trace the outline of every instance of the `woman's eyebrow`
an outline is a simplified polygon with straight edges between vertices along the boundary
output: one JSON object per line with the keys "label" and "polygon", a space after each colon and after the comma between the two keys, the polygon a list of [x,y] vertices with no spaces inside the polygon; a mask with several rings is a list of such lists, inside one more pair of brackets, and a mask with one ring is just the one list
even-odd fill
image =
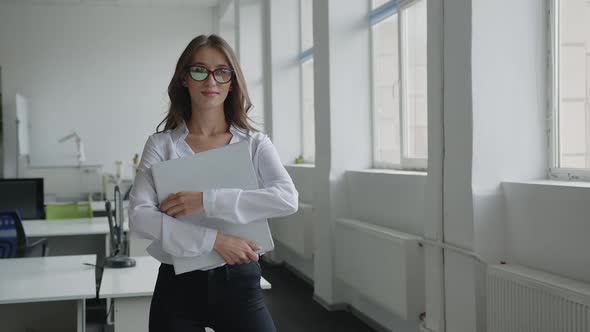
{"label": "woman's eyebrow", "polygon": [[[223,64],[218,64],[214,66],[212,67],[214,68],[230,68],[229,65]],[[196,63],[191,64],[191,66],[200,65],[205,67],[209,67],[209,65],[205,63],[200,62],[196,62]]]}

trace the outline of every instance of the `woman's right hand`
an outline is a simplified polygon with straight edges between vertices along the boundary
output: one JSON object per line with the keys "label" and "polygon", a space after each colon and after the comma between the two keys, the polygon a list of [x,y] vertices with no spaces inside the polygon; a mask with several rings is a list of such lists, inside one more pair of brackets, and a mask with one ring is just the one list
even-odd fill
{"label": "woman's right hand", "polygon": [[218,232],[213,248],[224,260],[224,261],[230,265],[247,263],[251,261],[258,261],[258,255],[253,251],[261,249],[254,243],[234,236],[226,235]]}

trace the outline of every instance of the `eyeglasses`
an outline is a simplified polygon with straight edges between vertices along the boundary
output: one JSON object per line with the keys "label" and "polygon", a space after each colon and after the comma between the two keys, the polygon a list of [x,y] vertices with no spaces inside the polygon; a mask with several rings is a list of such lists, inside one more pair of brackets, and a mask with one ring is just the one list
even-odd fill
{"label": "eyeglasses", "polygon": [[209,76],[209,74],[213,74],[213,77],[216,82],[223,84],[230,82],[233,76],[233,70],[228,68],[220,68],[212,71],[202,66],[188,66],[187,69],[192,79],[196,81],[202,81],[206,80]]}

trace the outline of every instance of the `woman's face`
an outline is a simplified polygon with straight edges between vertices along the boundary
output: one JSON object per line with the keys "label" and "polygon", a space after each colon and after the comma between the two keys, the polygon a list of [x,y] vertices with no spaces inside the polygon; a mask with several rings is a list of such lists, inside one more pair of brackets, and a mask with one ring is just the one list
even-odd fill
{"label": "woman's face", "polygon": [[[222,107],[227,96],[231,85],[231,80],[226,83],[221,83],[217,80],[223,81],[234,78],[231,74],[231,68],[224,54],[215,48],[207,47],[201,47],[194,56],[190,64],[191,68],[186,74],[184,81],[184,85],[188,88],[193,106],[197,106],[200,109],[208,109]],[[206,74],[206,79],[198,81],[193,78],[193,76],[199,79],[203,78]],[[217,81],[214,77],[213,73],[207,71],[216,71]]]}

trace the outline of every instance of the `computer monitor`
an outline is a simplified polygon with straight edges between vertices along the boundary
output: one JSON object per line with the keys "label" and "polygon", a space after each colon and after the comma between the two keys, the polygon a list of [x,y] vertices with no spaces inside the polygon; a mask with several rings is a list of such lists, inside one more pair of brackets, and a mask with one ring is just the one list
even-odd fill
{"label": "computer monitor", "polygon": [[18,209],[20,215],[22,219],[45,219],[44,200],[44,191],[43,178],[14,178],[12,179],[0,179],[0,210],[11,210]]}

